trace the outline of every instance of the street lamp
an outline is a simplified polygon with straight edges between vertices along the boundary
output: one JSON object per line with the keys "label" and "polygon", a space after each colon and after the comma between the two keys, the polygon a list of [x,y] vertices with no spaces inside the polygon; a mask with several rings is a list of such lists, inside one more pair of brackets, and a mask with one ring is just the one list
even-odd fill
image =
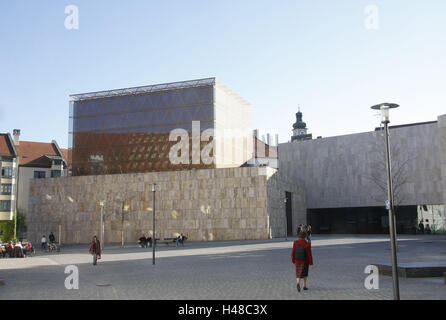
{"label": "street lamp", "polygon": [[125,205],[125,203],[126,202],[122,201],[121,206],[121,244],[123,248],[124,246],[124,212],[128,212],[130,208],[130,206],[129,205]]}
{"label": "street lamp", "polygon": [[288,231],[287,233],[288,228],[287,213],[287,200],[286,195],[284,200],[285,208],[285,239],[287,242],[287,235]]}
{"label": "street lamp", "polygon": [[105,203],[105,199],[104,201],[100,201],[101,210],[101,214],[100,221],[101,219],[100,228],[100,236],[101,250],[105,249],[104,248],[104,241],[103,243],[104,235],[104,225],[103,220],[104,222],[103,215],[103,211]]}
{"label": "street lamp", "polygon": [[[61,231],[62,233],[61,227],[62,227],[60,223],[59,226],[59,247],[62,243],[62,235]],[[67,196],[67,198],[70,203],[74,203],[74,199],[70,196]]]}
{"label": "street lamp", "polygon": [[153,184],[152,187],[152,192],[153,196],[152,201],[153,201],[152,220],[152,235],[153,239],[152,240],[152,264],[155,265],[155,248],[156,244],[155,229],[155,200],[156,184]]}
{"label": "street lamp", "polygon": [[393,187],[392,183],[391,168],[390,150],[389,143],[389,133],[388,124],[390,123],[389,116],[389,111],[390,109],[399,107],[399,105],[391,103],[382,103],[382,104],[371,106],[372,109],[381,111],[381,123],[384,124],[385,130],[386,159],[387,179],[388,193],[388,197],[386,203],[386,209],[388,210],[389,220],[389,228],[391,244],[392,267],[393,289],[394,296],[394,300],[400,300],[399,289],[399,284],[397,259],[396,248],[396,236],[395,227]]}

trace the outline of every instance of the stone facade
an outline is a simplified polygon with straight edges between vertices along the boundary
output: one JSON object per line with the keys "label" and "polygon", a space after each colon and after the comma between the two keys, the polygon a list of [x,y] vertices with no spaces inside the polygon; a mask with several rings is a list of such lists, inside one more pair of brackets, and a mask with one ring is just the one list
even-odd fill
{"label": "stone facade", "polygon": [[438,142],[439,150],[439,160],[441,168],[440,171],[442,186],[441,184],[442,189],[443,203],[446,208],[446,113],[445,115],[439,116],[438,119],[438,128],[439,144]]}
{"label": "stone facade", "polygon": [[88,243],[93,235],[100,235],[101,201],[105,200],[104,212],[105,228],[104,242],[120,242],[123,224],[125,243],[135,243],[142,234],[151,235],[152,225],[152,184],[156,183],[155,205],[156,219],[156,238],[174,237],[181,233],[185,234],[190,240],[200,241],[258,239],[285,236],[285,191],[292,192],[293,231],[299,223],[304,223],[306,210],[304,190],[297,184],[289,181],[276,170],[268,167],[233,168],[144,173],[69,177],[46,179],[36,179],[31,182],[27,221],[28,227],[28,238],[38,244],[43,234],[48,235],[51,231],[57,236],[60,223],[62,243]]}
{"label": "stone facade", "polygon": [[[307,195],[306,203],[309,209],[330,208],[383,206],[386,198],[385,155],[384,137],[381,131],[369,132],[305,141],[287,143],[279,145],[279,167],[283,175],[301,180]],[[390,129],[390,140],[392,156],[392,172],[394,176],[394,187],[399,187],[398,193],[399,199],[394,200],[401,205],[419,205],[423,204],[438,205],[446,203],[446,115],[442,115],[434,122],[395,127]],[[381,190],[374,179],[381,181]],[[400,183],[395,182],[398,173]]]}

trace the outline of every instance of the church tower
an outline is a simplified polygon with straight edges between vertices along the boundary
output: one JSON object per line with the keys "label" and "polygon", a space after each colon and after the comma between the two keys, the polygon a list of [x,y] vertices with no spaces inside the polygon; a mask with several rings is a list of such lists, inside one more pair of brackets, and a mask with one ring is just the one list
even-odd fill
{"label": "church tower", "polygon": [[300,111],[300,107],[299,105],[299,109],[296,115],[296,123],[293,124],[293,136],[291,137],[291,141],[311,140],[312,138],[312,134],[308,134],[308,130],[305,122],[302,121],[302,112]]}

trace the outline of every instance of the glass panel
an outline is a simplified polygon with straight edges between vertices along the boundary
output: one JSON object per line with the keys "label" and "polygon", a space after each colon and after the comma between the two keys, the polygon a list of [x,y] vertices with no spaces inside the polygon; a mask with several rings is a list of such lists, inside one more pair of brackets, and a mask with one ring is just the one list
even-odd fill
{"label": "glass panel", "polygon": [[[200,121],[200,131],[214,127],[213,86],[207,87],[180,89],[127,96],[123,96],[77,101],[72,103],[72,131],[72,147],[73,175],[113,173],[141,172],[159,170],[176,170],[194,167],[199,168],[211,168],[215,165],[192,165],[185,164],[173,166],[168,159],[169,151],[176,141],[169,141],[169,135],[172,130],[182,128],[191,134],[191,121]],[[201,144],[203,148],[207,142]]]}

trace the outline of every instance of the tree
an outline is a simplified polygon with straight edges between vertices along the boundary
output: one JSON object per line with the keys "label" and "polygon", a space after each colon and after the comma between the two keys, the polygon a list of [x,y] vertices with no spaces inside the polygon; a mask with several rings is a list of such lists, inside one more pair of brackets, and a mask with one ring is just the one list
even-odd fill
{"label": "tree", "polygon": [[[403,190],[404,192],[404,187],[408,182],[408,175],[407,168],[413,160],[408,154],[402,151],[401,146],[391,143],[390,145],[392,182],[393,192],[393,198],[392,200],[395,217],[397,217],[398,207],[405,201]],[[388,190],[387,179],[386,156],[384,147],[382,141],[380,132],[376,132],[376,142],[372,148],[372,157],[371,174],[366,177],[381,191],[372,196],[374,200],[384,204],[387,199],[387,188]]]}
{"label": "tree", "polygon": [[22,238],[23,236],[27,231],[26,216],[23,214],[18,210],[16,210],[16,235],[15,237],[16,239],[18,234],[18,238]]}
{"label": "tree", "polygon": [[52,178],[54,182],[54,194],[47,194],[46,196],[47,200],[51,201],[53,205],[52,206],[53,215],[55,218],[58,225],[58,241],[60,245],[62,242],[62,228],[63,222],[65,218],[66,213],[64,204],[71,204],[75,201],[72,197],[67,190],[67,184],[63,185],[63,181],[66,181],[65,177],[59,177],[55,178]]}
{"label": "tree", "polygon": [[106,218],[112,217],[114,215],[112,211],[108,211],[107,208],[110,204],[112,202],[110,198],[111,198],[110,193],[108,193],[103,189],[102,189],[100,194],[99,199],[103,199],[103,200],[99,202],[101,212],[100,225],[100,233],[101,235],[100,240],[102,249],[104,248],[105,236],[105,224]]}
{"label": "tree", "polygon": [[0,221],[0,239],[3,241],[1,242],[6,242],[14,240],[15,230],[15,216],[14,219],[9,221]]}
{"label": "tree", "polygon": [[62,242],[62,224],[65,214],[64,210],[63,209],[63,204],[66,199],[65,194],[66,194],[65,187],[62,186],[61,182],[61,178],[54,178],[56,184],[55,189],[55,194],[56,196],[54,200],[58,199],[59,201],[58,206],[52,207],[56,210],[55,215],[57,220],[58,226],[58,241],[60,245]]}
{"label": "tree", "polygon": [[16,210],[14,215],[13,220],[7,221],[0,221],[0,238],[3,242],[14,241],[22,238],[25,233],[27,228],[26,221],[26,216],[17,210]]}
{"label": "tree", "polygon": [[121,193],[121,198],[117,198],[120,207],[121,223],[121,243],[122,247],[124,247],[125,239],[124,235],[125,229],[125,216],[126,212],[129,212],[130,208],[131,195],[128,188],[125,185]]}

